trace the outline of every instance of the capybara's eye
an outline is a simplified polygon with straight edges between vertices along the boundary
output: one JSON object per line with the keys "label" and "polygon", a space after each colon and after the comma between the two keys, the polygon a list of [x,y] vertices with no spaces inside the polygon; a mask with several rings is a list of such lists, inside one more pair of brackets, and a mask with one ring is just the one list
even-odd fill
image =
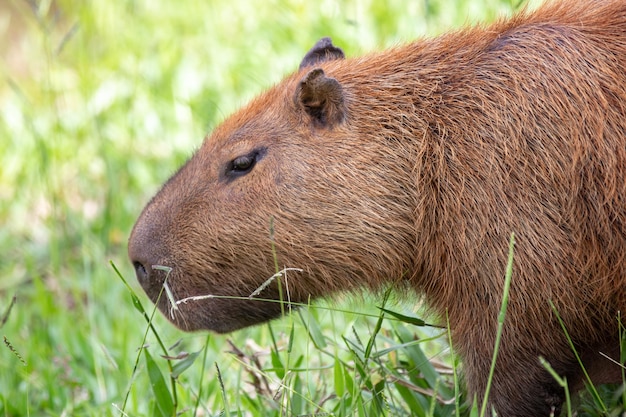
{"label": "capybara's eye", "polygon": [[264,156],[265,152],[265,148],[261,148],[247,154],[239,156],[228,163],[227,167],[225,172],[227,177],[235,177],[239,176],[244,175],[251,171],[257,162]]}
{"label": "capybara's eye", "polygon": [[256,154],[241,156],[237,158],[232,161],[232,171],[241,172],[249,171],[253,167],[256,158]]}

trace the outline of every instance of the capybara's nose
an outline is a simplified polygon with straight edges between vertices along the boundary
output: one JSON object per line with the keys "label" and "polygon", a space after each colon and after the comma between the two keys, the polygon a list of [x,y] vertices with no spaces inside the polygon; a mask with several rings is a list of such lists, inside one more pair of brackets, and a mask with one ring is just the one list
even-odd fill
{"label": "capybara's nose", "polygon": [[138,281],[150,299],[155,302],[158,297],[165,278],[154,266],[160,264],[158,256],[154,256],[153,252],[148,248],[142,245],[136,245],[137,241],[131,241],[131,245],[129,245],[129,257],[134,267],[136,276]]}
{"label": "capybara's nose", "polygon": [[135,270],[136,276],[142,287],[147,288],[150,284],[153,273],[152,265],[154,264],[151,259],[150,252],[143,243],[142,239],[138,239],[134,235],[129,242],[128,253]]}
{"label": "capybara's nose", "polygon": [[152,265],[159,265],[159,253],[158,246],[154,246],[155,236],[143,227],[141,222],[133,231],[130,238],[128,248],[128,255],[134,267],[137,279],[140,284],[150,296],[154,287],[159,287],[158,277]]}
{"label": "capybara's nose", "polygon": [[150,281],[150,277],[152,270],[151,266],[148,263],[137,260],[131,259],[134,267],[137,278],[140,284],[144,287],[146,287]]}

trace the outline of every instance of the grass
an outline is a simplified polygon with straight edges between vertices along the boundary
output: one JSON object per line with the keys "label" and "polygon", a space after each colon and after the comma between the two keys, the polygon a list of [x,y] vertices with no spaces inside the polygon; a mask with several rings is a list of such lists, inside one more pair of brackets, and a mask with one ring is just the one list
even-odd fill
{"label": "grass", "polygon": [[204,134],[245,101],[296,68],[303,55],[318,38],[329,35],[349,56],[509,13],[518,2],[503,0],[435,0],[419,2],[358,0],[337,2],[267,1],[254,3],[238,1],[93,0],[84,2],[11,0],[0,4],[0,71],[4,82],[0,86],[0,310],[4,347],[0,347],[0,416],[151,416],[155,415],[236,416],[400,416],[407,415],[446,416],[465,413],[453,374],[457,360],[447,349],[445,331],[416,325],[419,305],[367,296],[308,305],[282,320],[225,336],[180,333],[157,313],[140,290],[126,256],[126,239],[135,219],[150,197],[199,144]]}

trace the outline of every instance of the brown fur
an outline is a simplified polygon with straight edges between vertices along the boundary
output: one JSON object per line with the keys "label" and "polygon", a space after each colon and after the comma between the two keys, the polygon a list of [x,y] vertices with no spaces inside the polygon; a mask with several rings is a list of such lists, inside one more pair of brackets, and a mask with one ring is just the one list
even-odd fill
{"label": "brown fur", "polygon": [[[345,61],[337,48],[321,41],[307,56],[300,70],[227,119],[145,208],[132,233],[128,249],[144,289],[155,301],[165,274],[152,269],[153,264],[173,267],[168,282],[176,299],[199,295],[248,296],[275,272],[269,228],[272,218],[278,265],[305,269],[289,278],[291,300],[299,302],[341,291],[380,287],[402,279],[425,296],[433,311],[449,314],[454,345],[463,358],[469,392],[482,395],[493,349],[510,233],[516,232],[515,264],[508,312],[490,400],[501,416],[540,416],[560,407],[564,394],[538,362],[540,354],[580,389],[583,377],[548,301],[552,300],[596,382],[619,381],[619,369],[597,353],[604,350],[617,358],[617,314],[626,309],[626,3],[622,0],[560,1],[484,28],[474,28]],[[224,333],[273,318],[281,313],[277,303],[213,298],[185,303],[171,320],[185,330],[208,329]],[[275,283],[262,292],[260,298],[279,297]],[[170,315],[164,296],[159,307]]]}

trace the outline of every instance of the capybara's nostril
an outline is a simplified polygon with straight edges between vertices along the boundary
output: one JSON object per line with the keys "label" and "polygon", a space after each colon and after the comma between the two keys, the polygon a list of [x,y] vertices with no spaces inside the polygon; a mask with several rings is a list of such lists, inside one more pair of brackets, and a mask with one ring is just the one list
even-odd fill
{"label": "capybara's nostril", "polygon": [[130,260],[133,265],[138,281],[147,293],[153,283],[155,273],[151,265],[159,264],[160,255],[159,236],[155,232],[155,228],[151,227],[152,221],[149,217],[147,220],[140,218],[132,231],[128,244],[128,255]]}
{"label": "capybara's nostril", "polygon": [[140,282],[140,284],[145,286],[148,283],[149,279],[149,272],[151,269],[150,267],[146,268],[142,263],[137,261],[133,261],[133,263],[138,281]]}

